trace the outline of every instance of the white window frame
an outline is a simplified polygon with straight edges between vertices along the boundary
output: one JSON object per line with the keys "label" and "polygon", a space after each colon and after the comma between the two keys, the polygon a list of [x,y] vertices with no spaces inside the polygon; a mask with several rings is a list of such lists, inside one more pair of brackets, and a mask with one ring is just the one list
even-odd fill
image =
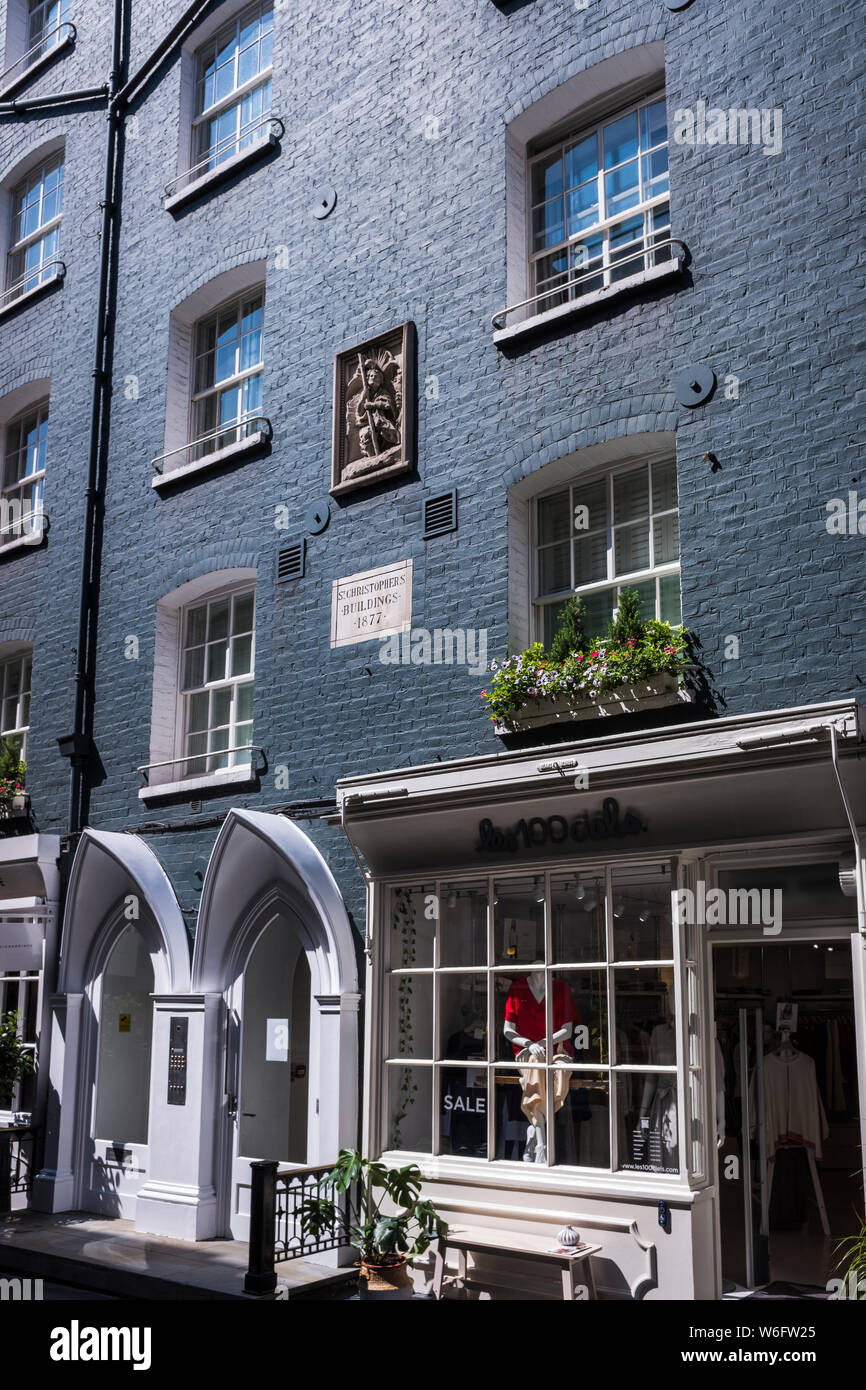
{"label": "white window frame", "polygon": [[[242,686],[251,686],[255,692],[255,661],[256,585],[248,581],[244,584],[227,586],[207,592],[186,604],[179,612],[177,669],[176,680],[175,763],[171,772],[173,781],[184,782],[192,780],[216,779],[227,771],[248,771],[252,765],[252,742],[238,749],[235,733],[237,726],[237,691]],[[230,620],[226,643],[226,666],[230,661],[233,632],[234,600],[250,595],[253,600],[251,655],[251,671],[237,678],[227,675],[215,681],[206,681],[200,686],[185,688],[184,676],[188,616],[193,610],[206,607],[209,613],[211,605],[230,600]],[[209,696],[216,690],[232,689],[230,720],[228,726],[228,748],[238,750],[230,753],[220,750],[189,754],[188,747],[187,713],[190,696],[207,691]],[[189,764],[223,758],[229,759],[221,766],[189,769]],[[214,730],[209,726],[206,732],[208,745]],[[241,723],[254,725],[254,716]]]}
{"label": "white window frame", "polygon": [[[216,397],[217,403],[224,392],[239,388],[242,396],[247,382],[264,376],[264,357],[266,293],[265,284],[261,283],[240,295],[227,300],[196,321],[192,330],[192,359],[190,377],[189,428],[189,460],[193,461],[232,446],[245,438],[250,422],[262,419],[262,407],[252,410],[241,409],[233,421],[204,431],[201,427],[201,418],[205,401]],[[196,390],[198,360],[205,354],[198,352],[199,336],[206,326],[227,313],[230,309],[234,309],[238,326],[237,347],[235,357],[236,370],[232,375],[200,390]],[[256,364],[244,369],[240,369],[241,329],[244,305],[261,296],[260,356]]]}
{"label": "white window frame", "polygon": [[[67,0],[27,0],[27,40],[26,47],[29,57],[28,68],[59,42],[61,28],[67,21],[69,5]],[[42,20],[38,27],[38,31],[34,30],[34,17],[38,11],[42,11]],[[53,9],[57,12],[53,24],[48,17]]]}
{"label": "white window frame", "polygon": [[[672,921],[672,956],[661,959],[617,959],[614,953],[613,875],[618,869],[649,870],[662,864],[667,867],[672,891],[682,883],[682,867],[677,856],[649,852],[618,859],[602,856],[585,861],[542,862],[448,875],[406,876],[377,882],[380,927],[374,935],[373,986],[374,1042],[369,1092],[371,1144],[387,1163],[433,1165],[440,1177],[456,1171],[477,1181],[495,1181],[510,1186],[573,1184],[577,1176],[583,1185],[611,1191],[648,1182],[666,1189],[706,1186],[706,1153],[687,1141],[692,1113],[692,1071],[703,1077],[703,1058],[691,1058],[686,1033],[690,1021],[684,1009],[684,976],[694,961],[686,951],[682,926]],[[548,1163],[537,1165],[496,1157],[495,1072],[514,1072],[515,1061],[498,1061],[489,1036],[495,1021],[493,983],[495,975],[512,976],[532,968],[551,976],[562,971],[604,971],[607,983],[608,1062],[569,1062],[569,1070],[591,1074],[606,1073],[609,1087],[609,1168],[556,1163],[552,1087],[547,1087]],[[433,1054],[441,1029],[437,975],[487,976],[488,1061],[389,1056],[390,1003],[389,978],[431,976]],[[395,889],[432,892],[439,903],[453,890],[487,881],[487,965],[441,966],[438,924],[434,933],[433,965],[391,968],[388,953],[392,934],[392,902]],[[664,1073],[676,1076],[679,1171],[675,1174],[619,1166],[616,1079],[619,1075],[656,1075]],[[661,968],[672,971],[676,1060],[672,1064],[620,1062],[617,1053],[617,1022],[616,973],[637,968]],[[604,876],[606,961],[552,962],[551,879],[573,874]],[[508,879],[539,877],[544,880],[545,966],[494,964],[494,886]],[[436,1100],[439,1075],[450,1068],[487,1071],[487,1157],[443,1154],[440,1139],[441,1109]],[[431,1151],[388,1148],[390,1134],[388,1070],[407,1066],[432,1070]],[[553,1030],[550,988],[546,991],[548,1039]]]}
{"label": "white window frame", "polygon": [[[30,703],[32,676],[32,648],[28,647],[19,652],[0,658],[0,739],[20,738],[20,760],[26,762],[26,747],[30,724]],[[9,671],[14,667],[18,667],[19,677],[15,719],[12,725],[7,726],[5,720],[5,711],[7,696],[6,692]],[[25,701],[27,708],[27,716],[25,721],[24,714]]]}
{"label": "white window frame", "polygon": [[[565,252],[569,263],[566,270],[560,273],[564,280],[571,281],[582,275],[591,276],[584,282],[564,289],[552,283],[549,291],[535,301],[531,313],[539,314],[558,305],[578,301],[584,295],[645,271],[671,257],[670,247],[665,248],[660,258],[652,249],[654,243],[670,239],[670,190],[650,198],[644,198],[643,158],[661,147],[661,143],[644,151],[640,146],[640,119],[638,115],[639,143],[637,157],[640,197],[638,203],[614,215],[605,215],[596,223],[569,237],[565,220],[563,241],[537,251],[533,250],[533,170],[535,165],[558,151],[561,158],[566,150],[595,134],[597,141],[597,208],[606,213],[605,179],[621,165],[605,170],[603,154],[603,133],[606,127],[645,107],[666,99],[663,87],[590,123],[577,124],[565,137],[536,150],[527,157],[525,188],[526,192],[525,231],[529,295],[539,295],[537,268],[543,258]],[[601,262],[572,267],[571,247],[599,236],[603,237]],[[616,226],[639,216],[643,217],[643,234],[611,250],[611,230]],[[639,251],[645,253],[626,262],[621,275],[615,277],[617,265],[622,263],[623,252],[630,255]],[[668,211],[667,226],[653,227],[657,213]],[[563,184],[562,196],[564,216],[567,193]],[[663,144],[669,148],[669,138]]]}
{"label": "white window frame", "polygon": [[[243,10],[196,51],[195,62],[193,112],[190,144],[189,173],[201,177],[254,142],[257,133],[263,132],[269,123],[272,109],[272,90],[260,114],[245,125],[241,123],[243,103],[248,96],[272,82],[273,62],[261,68],[250,78],[239,84],[237,78],[240,55],[239,39],[242,27],[255,14],[271,13],[271,40],[273,44],[275,5],[263,1]],[[234,52],[234,85],[229,93],[207,106],[203,106],[204,67],[209,58],[213,58],[233,32],[238,46]],[[237,111],[234,135],[209,146],[204,143],[202,132],[207,130],[209,124],[235,107]],[[262,44],[261,33],[254,42]]]}
{"label": "white window frame", "polygon": [[[655,464],[673,465],[676,478],[676,460],[668,449],[661,453],[621,462],[604,469],[574,476],[533,496],[530,517],[530,621],[531,641],[544,641],[544,608],[563,601],[575,595],[584,596],[614,588],[619,590],[656,580],[655,617],[660,615],[660,579],[681,574],[681,548],[678,560],[655,564],[653,525],[655,519],[679,513],[679,497],[676,508],[667,508],[657,513],[652,510],[652,471]],[[615,570],[615,533],[618,527],[613,520],[613,490],[615,477],[643,466],[648,469],[648,493],[649,566],[639,570],[617,574]],[[574,585],[574,538],[587,533],[574,528],[574,491],[604,480],[606,487],[606,529],[607,577],[581,585]],[[541,501],[567,489],[569,493],[570,530],[568,538],[571,585],[559,591],[542,594],[539,585],[539,556],[541,549],[538,540],[538,506]]]}
{"label": "white window frame", "polygon": [[[31,292],[55,277],[59,250],[59,231],[62,219],[63,190],[65,167],[65,151],[61,148],[30,167],[28,171],[10,191],[11,212],[9,245],[6,267],[6,298],[13,300]],[[16,223],[21,218],[27,189],[32,185],[34,174],[39,174],[36,185],[39,189],[39,223],[34,231],[16,238]],[[46,222],[42,220],[45,195],[45,182],[48,175],[59,168],[58,209]],[[41,247],[38,266],[29,270],[22,269],[17,273],[16,262],[25,258],[28,251],[37,244]],[[45,253],[45,243],[56,234],[56,243],[47,256]]]}
{"label": "white window frame", "polygon": [[[50,411],[50,400],[46,397],[30,405],[9,420],[4,430],[3,469],[0,485],[0,498],[7,505],[0,510],[0,548],[12,541],[40,534],[44,509],[44,482],[46,470],[47,442],[47,428]],[[29,464],[30,449],[20,445],[13,450],[9,440],[13,430],[21,427],[30,416],[36,416],[37,441],[35,461],[39,463],[40,451],[42,455],[41,466],[21,473],[20,465],[23,454],[26,469]],[[10,463],[15,454],[18,459],[15,481],[10,481]],[[7,523],[6,516],[11,514],[13,519]],[[6,535],[14,526],[15,534]],[[28,491],[27,503],[25,511],[25,495]]]}

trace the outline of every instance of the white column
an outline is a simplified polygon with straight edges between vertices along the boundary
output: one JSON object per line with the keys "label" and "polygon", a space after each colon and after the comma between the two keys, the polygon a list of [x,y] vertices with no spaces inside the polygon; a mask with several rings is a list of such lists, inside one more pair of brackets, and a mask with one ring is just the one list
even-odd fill
{"label": "white column", "polygon": [[51,1012],[48,1091],[45,1114],[44,1166],[34,1178],[31,1199],[33,1209],[48,1212],[74,1210],[76,1206],[75,1177],[75,1155],[76,1125],[79,1121],[78,1089],[81,1060],[81,1029],[83,994],[51,995],[50,1002]]}
{"label": "white column", "polygon": [[[154,1009],[149,1124],[149,1175],[137,1195],[135,1230],[185,1240],[211,1239],[217,1232],[217,1207],[215,1187],[215,1159],[217,1115],[222,1096],[222,1079],[219,1074],[221,995],[210,994],[154,996]],[[168,1074],[171,1019],[187,1019],[186,1095],[183,1104],[168,1104]]]}
{"label": "white column", "polygon": [[309,1161],[312,1166],[333,1161],[341,1147],[356,1147],[358,1140],[358,1018],[360,993],[346,993],[341,995],[314,995],[316,1007],[311,1016],[310,1053],[313,1075],[309,1093]]}

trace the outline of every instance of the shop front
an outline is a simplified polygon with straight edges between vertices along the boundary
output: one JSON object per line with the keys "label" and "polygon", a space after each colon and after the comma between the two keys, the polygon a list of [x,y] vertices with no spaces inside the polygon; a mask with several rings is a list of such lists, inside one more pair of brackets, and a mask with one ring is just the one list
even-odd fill
{"label": "shop front", "polygon": [[[823,1288],[833,1273],[832,1246],[852,1229],[851,1203],[862,1209],[862,1164],[864,1061],[864,899],[859,827],[866,821],[866,786],[858,770],[864,723],[855,702],[836,703],[399,770],[339,783],[340,819],[368,876],[370,895],[365,1148],[392,1163],[418,1162],[430,1197],[450,1222],[552,1239],[567,1224],[596,1246],[595,1276],[601,1298],[709,1300],[776,1280]],[[482,1282],[525,1292],[557,1291],[518,1259],[487,1255],[476,1263]]]}

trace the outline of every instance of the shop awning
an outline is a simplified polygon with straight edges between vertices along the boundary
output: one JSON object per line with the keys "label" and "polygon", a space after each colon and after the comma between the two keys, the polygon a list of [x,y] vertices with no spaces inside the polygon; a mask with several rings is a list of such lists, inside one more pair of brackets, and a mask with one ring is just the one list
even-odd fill
{"label": "shop awning", "polygon": [[59,836],[29,835],[0,839],[0,972],[31,972],[41,970],[43,962],[43,945],[49,925],[54,922],[59,891]]}

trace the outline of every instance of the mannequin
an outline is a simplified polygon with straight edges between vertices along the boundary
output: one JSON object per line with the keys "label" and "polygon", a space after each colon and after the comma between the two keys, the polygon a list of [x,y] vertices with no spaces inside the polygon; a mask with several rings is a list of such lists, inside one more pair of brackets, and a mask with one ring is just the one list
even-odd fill
{"label": "mannequin", "polygon": [[[640,1133],[648,1142],[649,1165],[652,1170],[673,1172],[678,1170],[678,1145],[676,1079],[674,1074],[651,1075],[646,1076],[640,1107]],[[649,1060],[652,1065],[673,1065],[676,1061],[676,1037],[667,1007],[665,1021],[654,1026],[650,1037]]]}
{"label": "mannequin", "polygon": [[[512,980],[505,1007],[504,1035],[512,1045],[517,1062],[543,1064],[546,1058],[545,973],[540,969]],[[526,1148],[523,1155],[523,1161],[547,1164],[545,1072],[540,1065],[521,1071],[520,1077],[523,1093],[522,1108],[528,1119]],[[553,979],[553,1040],[555,1056],[574,1057],[571,1040],[574,1024],[580,1021],[571,990],[563,980]],[[554,1103],[557,1110],[561,1107],[568,1092],[569,1077],[562,1071],[554,1080]]]}

